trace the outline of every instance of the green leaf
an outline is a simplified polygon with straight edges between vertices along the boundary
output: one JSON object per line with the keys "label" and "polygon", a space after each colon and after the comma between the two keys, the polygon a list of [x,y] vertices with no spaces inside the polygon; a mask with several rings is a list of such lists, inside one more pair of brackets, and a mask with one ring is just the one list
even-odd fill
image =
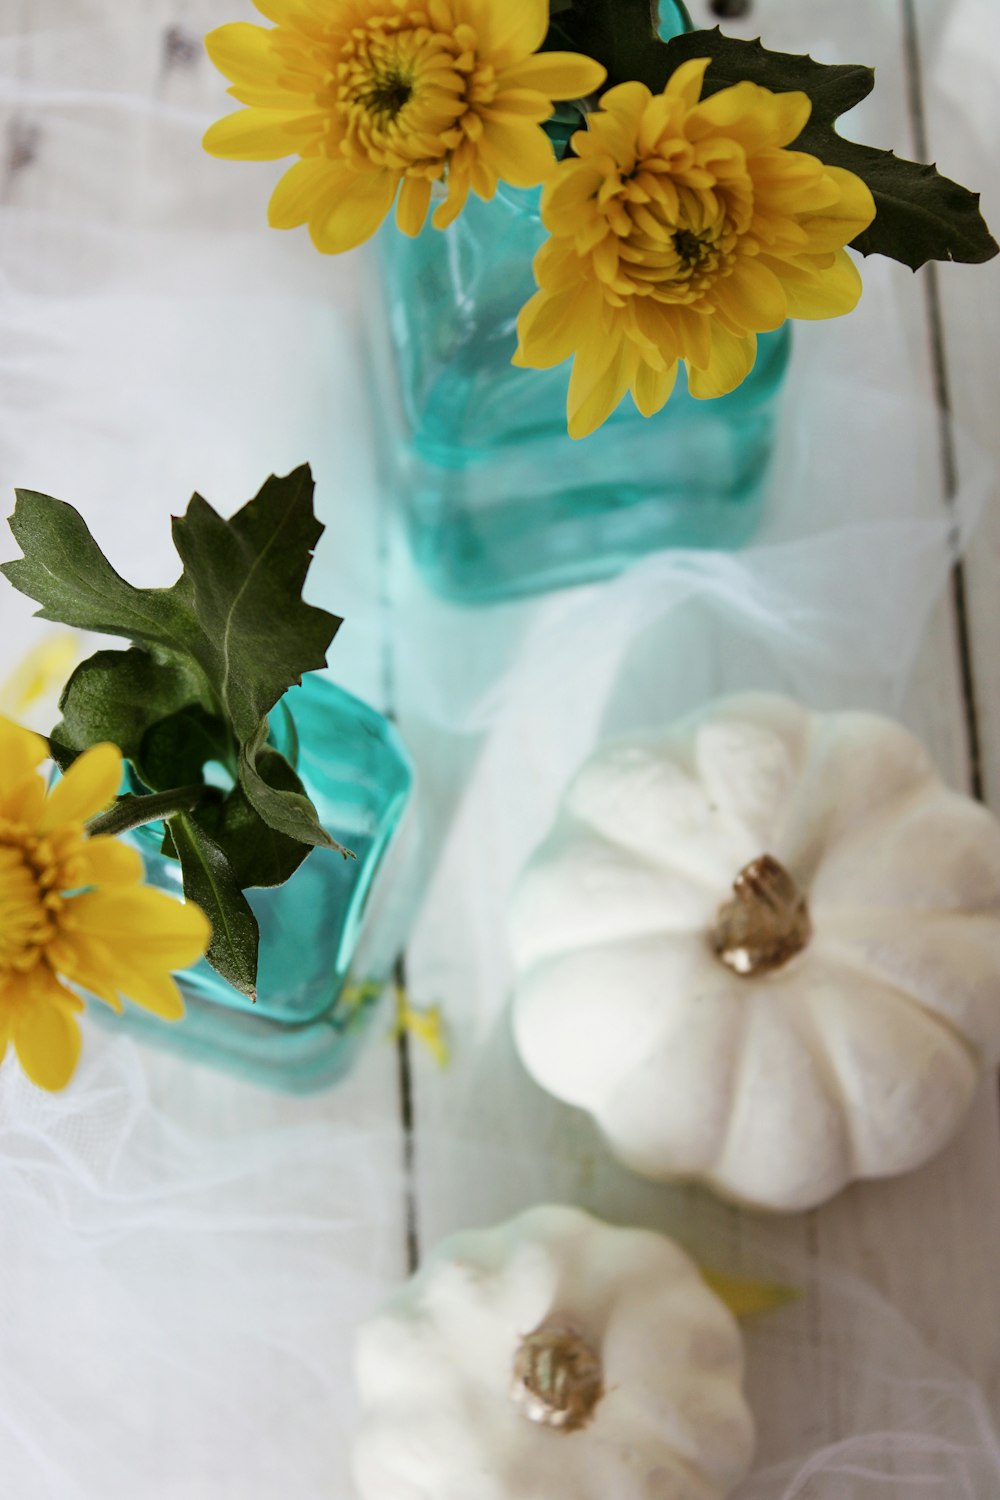
{"label": "green leaf", "polygon": [[232,739],[222,719],[205,711],[199,703],[189,703],[172,713],[166,714],[144,730],[134,761],[145,784],[153,789],[165,789],[179,782],[184,783],[201,779],[206,763],[215,761],[225,765],[232,755]]}
{"label": "green leaf", "polygon": [[250,804],[270,827],[301,843],[333,849],[348,857],[353,857],[350,852],[332,838],[319,822],[314,807],[304,793],[280,784],[271,785],[270,773],[273,769],[273,761],[261,756],[264,746],[262,740],[245,747],[241,753],[239,772],[240,783]]}
{"label": "green leaf", "polygon": [[185,895],[199,905],[212,923],[212,939],[206,958],[231,985],[255,1002],[259,937],[257,921],[222,850],[192,818],[180,814],[171,821],[172,838],[181,863]]}
{"label": "green leaf", "polygon": [[[196,811],[196,820],[218,845],[227,858],[240,888],[279,886],[288,880],[310,852],[309,845],[282,833],[267,824],[249,801],[242,786],[237,786],[222,802]],[[287,760],[276,750],[266,747],[258,756],[257,768],[270,787],[304,795],[301,781]]]}
{"label": "green leaf", "polygon": [[0,570],[12,585],[42,605],[37,615],[80,628],[158,645],[196,661],[195,649],[199,633],[196,622],[167,589],[136,589],[123,580],[102,554],[81,515],[69,504],[31,490],[16,490],[16,506],[10,521],[11,530],[25,557],[0,565]]}
{"label": "green leaf", "polygon": [[608,74],[606,88],[628,80],[644,78],[641,69],[650,65],[650,59],[663,44],[658,37],[658,0],[572,0],[562,3],[550,3],[550,27],[544,46],[544,50],[569,50],[584,54],[603,64]]}
{"label": "green leaf", "polygon": [[[100,650],[74,670],[59,699],[63,718],[53,731],[52,741],[66,754],[59,762],[63,766],[85,749],[105,740],[115,744],[138,769],[143,738],[156,722],[197,698],[198,680],[181,665],[158,661],[145,649],[135,648],[126,651]],[[200,780],[201,763],[158,783],[145,778],[147,785],[159,789]]]}
{"label": "green leaf", "polygon": [[234,930],[242,960],[225,934],[228,919],[246,928],[247,904],[230,898],[243,885],[280,883],[316,845],[345,852],[322,826],[294,771],[267,743],[268,713],[304,673],[321,667],[341,620],[302,601],[301,592],[322,527],[314,515],[312,474],[305,466],[282,478],[270,477],[253,500],[226,521],[197,494],[172,530],[184,571],[171,589],[133,589],[107,563],[76,510],[55,499],[29,491],[20,491],[11,526],[26,555],[3,568],[11,583],[39,601],[45,616],[137,640],[140,648],[124,653],[101,652],[79,670],[66,696],[65,719],[57,735],[58,753],[68,758],[96,738],[113,738],[131,759],[144,783],[156,790],[200,781],[208,761],[221,760],[237,783],[220,812],[208,798],[172,839],[194,899],[216,910],[218,934],[209,959],[246,992],[251,979],[245,931]]}
{"label": "green leaf", "polygon": [[290,686],[301,682],[303,673],[326,665],[326,651],[341,621],[327,612],[302,602],[301,593],[316,542],[324,530],[312,511],[313,482],[307,465],[281,479],[269,478],[253,501],[226,522],[198,495],[193,496],[185,516],[173,522],[173,540],[186,569],[178,589],[192,609],[201,630],[199,657],[217,693],[223,712],[243,745],[255,739],[262,721]]}

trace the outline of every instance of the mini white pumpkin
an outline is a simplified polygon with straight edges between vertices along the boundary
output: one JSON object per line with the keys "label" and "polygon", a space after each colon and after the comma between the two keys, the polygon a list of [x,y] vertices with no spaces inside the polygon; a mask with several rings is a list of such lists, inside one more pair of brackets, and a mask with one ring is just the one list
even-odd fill
{"label": "mini white pumpkin", "polygon": [[1000,824],[986,809],[942,785],[921,745],[899,725],[868,713],[813,714],[783,697],[754,695],[719,702],[662,735],[606,747],[578,774],[550,832],[514,892],[511,933],[517,971],[513,1028],[529,1073],[555,1096],[591,1111],[618,1158],[649,1178],[700,1178],[728,1198],[776,1210],[801,1210],[825,1201],[851,1180],[900,1173],[928,1160],[950,1138],[971,1102],[980,1070],[1000,1057]]}
{"label": "mini white pumpkin", "polygon": [[360,1500],[722,1500],[745,1475],[753,1454],[753,1423],[742,1393],[742,1340],[734,1319],[681,1249],[652,1231],[611,1228],[576,1208],[538,1207],[494,1229],[462,1233],[441,1243],[414,1278],[360,1331],[356,1364],[365,1415],[352,1458]]}

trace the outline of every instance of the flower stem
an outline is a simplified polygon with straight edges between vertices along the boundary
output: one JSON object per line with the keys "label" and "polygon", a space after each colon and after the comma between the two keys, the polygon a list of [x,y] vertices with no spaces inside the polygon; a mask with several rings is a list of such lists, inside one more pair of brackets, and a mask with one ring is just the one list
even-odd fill
{"label": "flower stem", "polygon": [[199,783],[158,793],[140,796],[128,794],[119,797],[111,807],[88,823],[87,832],[90,837],[103,836],[116,836],[152,822],[167,819],[174,814],[188,812],[218,794],[216,789],[203,783]]}

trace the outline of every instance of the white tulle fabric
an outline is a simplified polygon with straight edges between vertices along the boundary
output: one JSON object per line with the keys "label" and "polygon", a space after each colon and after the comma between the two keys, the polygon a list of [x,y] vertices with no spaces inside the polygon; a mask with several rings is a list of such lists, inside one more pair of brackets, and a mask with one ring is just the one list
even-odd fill
{"label": "white tulle fabric", "polygon": [[[539,1097],[513,1059],[504,1016],[509,972],[502,921],[511,881],[548,822],[564,782],[604,734],[663,721],[720,692],[756,687],[790,691],[816,707],[868,706],[909,716],[911,671],[922,632],[990,484],[984,461],[958,436],[959,493],[942,509],[935,410],[898,393],[897,372],[924,357],[910,274],[872,262],[861,311],[842,323],[800,329],[767,525],[754,548],[737,556],[690,552],[651,557],[611,584],[476,613],[435,602],[409,570],[392,509],[378,495],[364,371],[367,284],[361,256],[332,264],[262,224],[272,168],[220,165],[199,152],[200,131],[221,108],[221,89],[185,44],[250,8],[214,0],[124,6],[113,0],[38,0],[0,10],[0,99],[9,151],[0,220],[0,474],[75,502],[118,567],[137,582],[170,582],[167,519],[196,487],[224,510],[244,500],[267,474],[312,459],[326,524],[309,592],[346,617],[331,659],[338,681],[398,713],[419,764],[429,883],[409,957],[415,996],[446,1003],[456,1058],[448,1075],[417,1066],[417,1179],[407,1182],[392,1050],[376,1035],[356,1077],[332,1095],[285,1100],[89,1026],[83,1064],[70,1090],[52,1099],[31,1090],[10,1058],[0,1072],[0,1492],[16,1500],[350,1500],[347,1451],[356,1413],[348,1350],[354,1326],[402,1274],[413,1211],[426,1239],[548,1200],[580,1201],[580,1165],[567,1143],[566,1115]],[[803,1299],[749,1329],[749,1393],[760,1427],[759,1463],[739,1500],[993,1500],[1000,1491],[1000,1451],[983,1396],[867,1286],[694,1194],[648,1213],[721,1268],[794,1282]],[[0,672],[43,631],[24,599],[0,588]],[[637,1213],[623,1176],[604,1164],[590,1182],[585,1206],[622,1223]],[[847,51],[831,14],[829,49]]]}

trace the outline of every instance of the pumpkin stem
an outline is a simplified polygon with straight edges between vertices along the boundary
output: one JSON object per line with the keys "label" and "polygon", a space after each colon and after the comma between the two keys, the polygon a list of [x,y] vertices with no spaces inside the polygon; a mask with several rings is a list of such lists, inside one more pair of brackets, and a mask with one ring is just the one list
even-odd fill
{"label": "pumpkin stem", "polygon": [[716,926],[710,936],[711,947],[720,961],[741,977],[749,978],[771,972],[783,966],[806,947],[813,934],[806,899],[787,870],[773,856],[765,855],[745,866],[734,882],[734,898],[720,908]]}
{"label": "pumpkin stem", "polygon": [[568,1322],[553,1321],[543,1323],[532,1333],[523,1338],[515,1356],[511,1397],[526,1417],[535,1422],[566,1432],[579,1430],[586,1426],[603,1394],[603,1374],[599,1357]]}

